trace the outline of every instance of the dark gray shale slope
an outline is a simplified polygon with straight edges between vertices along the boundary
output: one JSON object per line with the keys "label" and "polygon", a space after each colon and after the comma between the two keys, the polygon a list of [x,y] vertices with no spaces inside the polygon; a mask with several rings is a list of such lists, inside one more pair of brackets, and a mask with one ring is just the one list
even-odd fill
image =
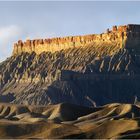
{"label": "dark gray shale slope", "polygon": [[35,53],[22,53],[18,55],[12,56],[0,64],[0,102],[10,102],[22,104],[41,105],[54,104],[63,102],[67,102],[76,104],[89,106],[98,105],[102,105],[107,103],[118,102],[133,103],[136,96],[139,100],[140,96],[140,51],[139,47],[133,48],[121,48],[116,44],[109,45],[105,43],[106,44],[97,44],[92,43],[86,47],[73,48],[59,51],[54,53],[48,52],[44,52],[38,55]]}

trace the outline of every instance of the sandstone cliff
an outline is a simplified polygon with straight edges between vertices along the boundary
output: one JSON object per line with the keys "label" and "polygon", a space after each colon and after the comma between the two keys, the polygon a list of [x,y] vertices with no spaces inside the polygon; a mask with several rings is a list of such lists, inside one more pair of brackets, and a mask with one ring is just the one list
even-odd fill
{"label": "sandstone cliff", "polygon": [[41,105],[50,104],[54,104],[62,102],[66,102],[85,105],[92,105],[92,100],[96,102],[99,105],[114,102],[123,102],[132,103],[135,95],[139,96],[140,78],[140,25],[128,25],[118,27],[114,26],[112,30],[107,30],[107,32],[100,35],[93,35],[76,37],[72,37],[49,39],[45,42],[44,40],[29,40],[25,42],[19,41],[14,48],[13,55],[5,61],[0,64],[0,101],[29,104],[37,104]]}
{"label": "sandstone cliff", "polygon": [[30,53],[34,52],[37,54],[39,54],[43,52],[53,52],[51,53],[65,49],[63,50],[70,48],[85,47],[88,45],[97,43],[95,44],[103,43],[107,43],[111,45],[112,44],[117,43],[117,44],[119,48],[126,47],[133,47],[138,45],[139,43],[140,45],[140,26],[138,25],[133,25],[129,24],[131,25],[119,26],[113,26],[112,30],[106,29],[108,30],[104,33],[96,35],[98,34],[96,34],[81,36],[74,36],[59,38],[45,39],[27,40],[24,42],[21,41],[23,40],[19,40],[17,44],[16,42],[14,45],[13,55],[19,54],[23,52],[27,52]]}

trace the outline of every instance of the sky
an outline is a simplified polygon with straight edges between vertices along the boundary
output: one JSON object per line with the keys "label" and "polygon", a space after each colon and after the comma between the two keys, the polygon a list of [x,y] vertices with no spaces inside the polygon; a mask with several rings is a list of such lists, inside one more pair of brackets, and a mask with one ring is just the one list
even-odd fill
{"label": "sky", "polygon": [[76,35],[82,35],[89,34],[100,33],[104,32],[107,28],[111,28],[114,25],[136,24],[140,24],[140,1],[123,1],[125,2],[117,1],[87,1],[41,1],[22,1],[8,2],[0,1],[0,62],[4,60],[12,54],[13,47],[13,43],[19,40],[33,39],[44,38],[56,37]]}

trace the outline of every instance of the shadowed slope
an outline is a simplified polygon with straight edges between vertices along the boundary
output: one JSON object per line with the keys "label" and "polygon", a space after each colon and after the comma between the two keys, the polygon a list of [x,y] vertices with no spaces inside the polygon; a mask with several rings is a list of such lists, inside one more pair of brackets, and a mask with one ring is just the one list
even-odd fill
{"label": "shadowed slope", "polygon": [[[1,78],[0,87],[1,93],[0,97],[0,101],[5,102],[12,102],[22,104],[42,105],[53,104],[64,102],[74,103],[76,104],[90,106],[92,105],[90,101],[86,98],[87,96],[94,100],[98,105],[102,105],[108,103],[117,102],[121,102],[132,103],[134,100],[134,96],[139,94],[139,78],[133,78],[133,74],[139,75],[140,70],[139,59],[139,50],[126,49],[124,48],[120,49],[117,44],[113,44],[109,46],[105,43],[98,44],[91,44],[84,48],[81,47],[77,48],[62,50],[58,52],[53,53],[47,52],[42,53],[38,55],[34,53],[31,54],[27,53],[23,53],[19,55],[11,57],[4,62],[0,66],[0,80]],[[107,79],[102,79],[98,78],[99,74],[109,75],[113,74],[118,76],[125,75],[128,79],[115,80],[111,81]],[[83,74],[84,79],[82,80],[67,78],[73,71]],[[86,76],[86,74],[97,75],[97,78],[98,79],[89,80]],[[64,78],[60,78],[61,72],[63,70],[67,70],[66,77],[64,74]]]}

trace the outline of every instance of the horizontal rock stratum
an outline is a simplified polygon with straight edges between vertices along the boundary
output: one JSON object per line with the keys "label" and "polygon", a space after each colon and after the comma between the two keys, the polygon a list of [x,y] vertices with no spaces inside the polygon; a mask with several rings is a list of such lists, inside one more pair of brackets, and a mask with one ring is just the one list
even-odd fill
{"label": "horizontal rock stratum", "polygon": [[96,43],[105,43],[112,44],[117,43],[117,45],[119,48],[126,47],[131,47],[138,46],[140,43],[140,25],[132,24],[127,24],[129,25],[119,26],[114,26],[113,25],[112,30],[106,29],[108,30],[104,33],[100,34],[94,34],[82,36],[72,36],[60,38],[44,39],[27,40],[24,42],[21,41],[23,40],[20,40],[16,43],[14,45],[13,55],[19,54],[23,52],[27,52],[30,53],[34,52],[37,54],[39,54],[43,52],[53,52],[51,53],[58,51],[76,47],[85,47],[91,44]]}

